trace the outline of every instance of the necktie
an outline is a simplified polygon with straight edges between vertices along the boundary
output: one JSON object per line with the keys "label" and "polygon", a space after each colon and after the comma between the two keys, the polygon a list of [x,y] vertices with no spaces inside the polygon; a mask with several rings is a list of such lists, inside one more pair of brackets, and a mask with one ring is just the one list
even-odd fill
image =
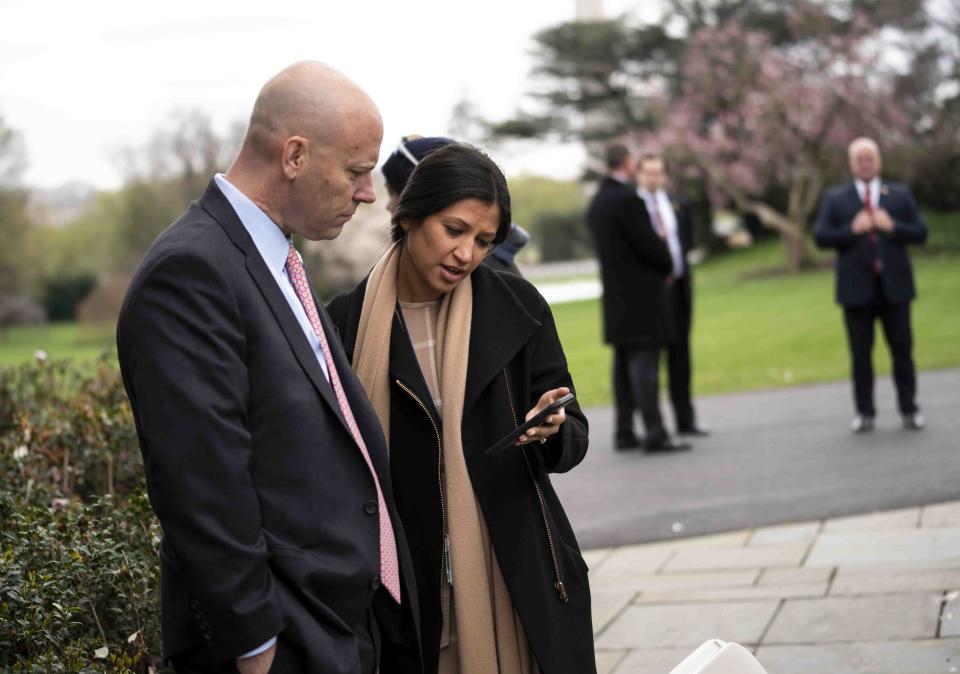
{"label": "necktie", "polygon": [[377,475],[342,386],[316,306],[307,280],[306,273],[297,251],[291,242],[286,263],[286,269],[294,289],[319,340],[328,370],[330,382],[350,432],[362,455],[373,478],[377,494],[379,510],[380,562],[381,578],[384,586],[398,604],[401,600],[398,560],[394,533]]}
{"label": "necktie", "polygon": [[656,195],[652,195],[650,202],[654,206],[651,213],[655,230],[658,236],[662,239],[666,240],[666,232],[662,222],[658,201]]}
{"label": "necktie", "polygon": [[[875,230],[871,230],[868,235],[871,251],[871,265],[874,275],[879,276],[881,271],[880,261],[878,251],[878,243]],[[873,210],[870,187],[870,183],[865,183],[864,200],[864,208],[867,212],[872,214]]]}

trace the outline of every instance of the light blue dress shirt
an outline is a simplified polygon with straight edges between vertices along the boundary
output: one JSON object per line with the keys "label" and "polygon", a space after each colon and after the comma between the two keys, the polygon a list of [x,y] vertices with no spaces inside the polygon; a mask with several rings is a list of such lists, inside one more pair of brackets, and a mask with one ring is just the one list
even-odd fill
{"label": "light blue dress shirt", "polygon": [[[256,247],[294,314],[313,350],[324,373],[329,382],[329,374],[324,354],[318,338],[294,289],[285,267],[289,249],[290,241],[266,213],[228,181],[223,174],[215,174],[215,181],[250,235]],[[335,337],[327,335],[328,340]]]}

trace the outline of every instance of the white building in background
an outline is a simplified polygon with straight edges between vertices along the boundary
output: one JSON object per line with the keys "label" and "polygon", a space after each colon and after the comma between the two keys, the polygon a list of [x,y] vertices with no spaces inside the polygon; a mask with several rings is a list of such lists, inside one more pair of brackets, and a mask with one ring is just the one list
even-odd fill
{"label": "white building in background", "polygon": [[576,0],[576,20],[581,21],[604,20],[606,17],[603,4],[603,0]]}

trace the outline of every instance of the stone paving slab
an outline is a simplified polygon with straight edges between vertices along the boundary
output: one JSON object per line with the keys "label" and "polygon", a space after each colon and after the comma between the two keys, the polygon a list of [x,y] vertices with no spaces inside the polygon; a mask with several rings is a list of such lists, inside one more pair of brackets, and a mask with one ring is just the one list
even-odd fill
{"label": "stone paving slab", "polygon": [[745,546],[752,533],[752,530],[740,530],[708,535],[678,537],[645,544],[638,546],[625,546],[629,547],[642,547],[649,550],[666,550],[672,552],[689,549],[720,548],[737,548]]}
{"label": "stone paving slab", "polygon": [[913,529],[918,528],[921,515],[921,507],[905,509],[877,512],[864,515],[829,519],[825,521],[823,532],[828,533],[833,533],[867,531],[885,531],[893,529]]}
{"label": "stone paving slab", "polygon": [[678,551],[667,563],[663,570],[667,572],[754,568],[789,567],[799,566],[807,552],[809,545],[805,543],[736,548],[720,548],[705,550],[690,548]]}
{"label": "stone paving slab", "polygon": [[635,604],[649,604],[746,601],[768,600],[773,599],[824,597],[827,591],[827,583],[817,584],[736,587],[728,588],[696,588],[681,590],[645,591],[635,600]]}
{"label": "stone paving slab", "polygon": [[615,589],[627,594],[636,594],[637,592],[706,589],[754,586],[760,573],[757,569],[731,571],[648,574],[629,575],[625,573],[617,576],[594,574],[590,576],[591,587],[603,588],[609,590]]}
{"label": "stone paving slab", "polygon": [[791,646],[761,646],[756,657],[770,674],[945,674],[960,671],[960,639],[938,639],[917,641],[879,641],[842,644],[826,644]]}
{"label": "stone paving slab", "polygon": [[661,649],[630,652],[620,665],[615,669],[616,674],[667,674],[690,654],[693,649]]}
{"label": "stone paving slab", "polygon": [[921,518],[921,527],[926,528],[951,527],[960,527],[960,502],[950,502],[946,503],[926,506],[923,510]]}
{"label": "stone paving slab", "polygon": [[804,566],[831,566],[880,565],[897,566],[916,565],[930,567],[960,567],[960,527],[939,529],[921,529],[913,530],[820,534]]}
{"label": "stone paving slab", "polygon": [[850,642],[858,641],[932,638],[936,636],[942,601],[942,593],[924,593],[862,597],[835,597],[812,600],[786,600],[764,639],[765,644],[784,644]]}
{"label": "stone paving slab", "polygon": [[867,570],[857,567],[839,569],[828,593],[833,596],[935,591],[946,591],[960,586],[960,569],[912,569],[906,568],[892,569],[884,568]]}
{"label": "stone paving slab", "polygon": [[687,647],[688,652],[708,639],[715,638],[747,644],[757,644],[778,607],[779,601],[739,602],[700,604],[645,606],[630,606],[600,635],[596,642],[598,649],[661,649]]}
{"label": "stone paving slab", "polygon": [[652,574],[656,572],[675,554],[672,550],[665,548],[652,548],[644,546],[627,546],[613,551],[591,570],[591,576],[595,575],[599,579],[607,579],[612,580],[626,576],[630,577],[639,574]]}
{"label": "stone paving slab", "polygon": [[829,582],[834,573],[834,569],[827,567],[802,567],[800,568],[776,568],[763,570],[757,582],[759,586],[771,586],[783,585],[788,586],[812,584],[816,585],[825,584]]}
{"label": "stone paving slab", "polygon": [[758,658],[770,674],[960,674],[960,527],[953,518],[960,512],[960,501],[859,517],[768,527],[711,536],[589,551],[584,553],[589,565],[599,674],[666,674],[701,643],[711,638],[730,640],[758,650]]}
{"label": "stone paving slab", "polygon": [[602,587],[597,589],[591,588],[591,605],[593,629],[595,635],[602,631],[626,606],[632,602],[634,595],[615,588]]}
{"label": "stone paving slab", "polygon": [[[596,661],[598,674],[611,674],[628,653],[625,651],[596,651]],[[663,670],[664,674],[670,670]]]}
{"label": "stone paving slab", "polygon": [[613,550],[612,548],[599,548],[601,549],[587,550],[583,551],[582,554],[584,560],[588,567],[592,570],[598,567],[612,554]]}
{"label": "stone paving slab", "polygon": [[757,528],[749,540],[748,545],[753,546],[776,544],[801,543],[809,543],[815,539],[821,528],[821,522],[807,522],[794,524]]}
{"label": "stone paving slab", "polygon": [[960,637],[960,591],[954,590],[945,594],[945,600],[942,612],[941,618],[940,637]]}

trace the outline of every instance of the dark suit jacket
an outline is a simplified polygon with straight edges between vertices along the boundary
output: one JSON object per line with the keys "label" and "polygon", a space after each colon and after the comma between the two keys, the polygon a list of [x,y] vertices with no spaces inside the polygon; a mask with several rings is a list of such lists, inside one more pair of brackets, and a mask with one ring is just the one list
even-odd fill
{"label": "dark suit jacket", "polygon": [[673,339],[674,331],[667,300],[666,280],[672,270],[672,261],[666,242],[659,238],[653,228],[644,203],[633,186],[624,184],[613,178],[605,177],[587,210],[587,223],[595,242],[603,286],[604,336],[607,343],[620,347],[660,347]]}
{"label": "dark suit jacket", "polygon": [[690,275],[691,269],[687,261],[687,256],[694,247],[694,228],[691,210],[688,202],[684,198],[671,197],[671,202],[673,206],[676,217],[678,228],[678,233],[684,260],[684,273]]}
{"label": "dark suit jacket", "polygon": [[[855,307],[867,306],[879,300],[875,296],[875,277],[872,265],[872,245],[867,234],[853,234],[852,221],[863,206],[854,182],[830,189],[823,198],[815,228],[815,241],[820,248],[836,248],[836,301],[844,306]],[[897,183],[883,182],[877,205],[889,213],[894,222],[892,233],[876,232],[877,253],[882,264],[881,281],[885,300],[893,304],[907,302],[913,299],[916,294],[911,263],[906,248],[909,243],[924,243],[928,230],[920,216],[914,199],[907,187]]]}
{"label": "dark suit jacket", "polygon": [[[202,197],[152,244],[131,283],[119,317],[117,340],[122,376],[132,407],[144,461],[150,500],[165,532],[161,547],[161,612],[165,656],[198,649],[211,661],[230,660],[279,634],[275,672],[361,672],[356,634],[364,632],[379,583],[379,531],[375,486],[367,466],[346,425],[333,392],[297,320],[239,218],[213,182]],[[395,514],[385,444],[376,416],[356,379],[319,300],[315,299],[344,388],[372,459],[394,521],[404,580],[404,609],[416,613],[416,592],[402,528]]]}

